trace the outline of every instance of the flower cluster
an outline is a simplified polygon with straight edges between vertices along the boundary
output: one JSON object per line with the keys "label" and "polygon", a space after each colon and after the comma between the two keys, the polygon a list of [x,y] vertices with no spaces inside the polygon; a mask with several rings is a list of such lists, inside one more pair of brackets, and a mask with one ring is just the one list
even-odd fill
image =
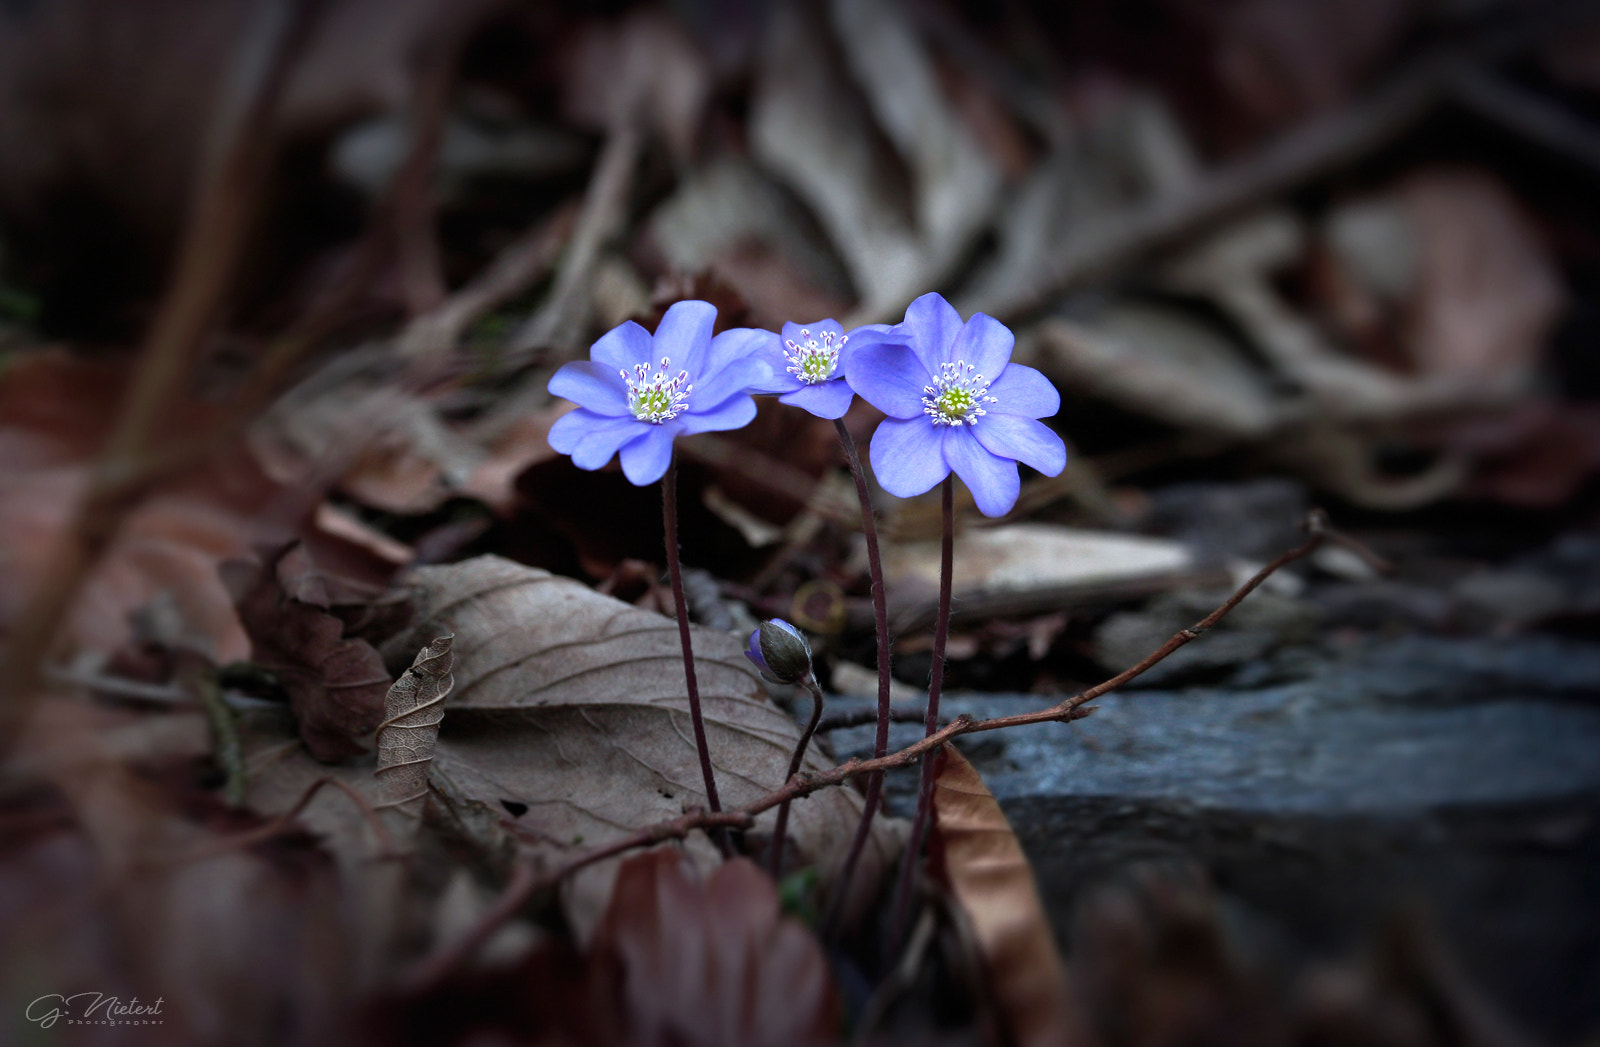
{"label": "flower cluster", "polygon": [[701,301],[679,302],[668,309],[654,335],[631,321],[612,330],[593,345],[590,360],[565,364],[550,381],[550,391],[579,405],[551,428],[549,443],[583,469],[599,469],[619,454],[626,478],[640,486],[661,478],[671,461],[673,441],[681,434],[741,428],[755,416],[754,394],[767,394],[826,419],[841,419],[857,394],[887,415],[871,439],[870,460],[881,487],[900,498],[924,493],[953,472],[967,485],[982,513],[1001,516],[1014,505],[1020,488],[1019,462],[1050,476],[1065,467],[1064,441],[1041,421],[1059,410],[1059,393],[1039,371],[1010,361],[1014,339],[1007,327],[981,313],[966,321],[937,293],[913,301],[900,325],[867,325],[847,332],[834,320],[784,325],[781,333],[745,328],[713,335],[716,307]]}

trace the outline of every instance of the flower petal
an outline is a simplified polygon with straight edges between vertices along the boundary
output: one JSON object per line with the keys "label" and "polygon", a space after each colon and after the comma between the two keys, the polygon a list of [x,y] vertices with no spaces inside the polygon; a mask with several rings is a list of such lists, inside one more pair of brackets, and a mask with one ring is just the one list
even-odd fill
{"label": "flower petal", "polygon": [[596,361],[574,361],[563,365],[550,379],[549,390],[553,395],[562,397],[599,414],[612,416],[630,414],[623,380],[618,374],[618,369]]}
{"label": "flower petal", "polygon": [[875,476],[883,489],[898,497],[912,497],[926,492],[946,476],[950,470],[941,451],[941,437],[932,422],[922,416],[911,420],[889,419],[880,424],[871,438],[869,456]]}
{"label": "flower petal", "polygon": [[602,416],[580,408],[562,415],[552,425],[547,435],[547,440],[553,450],[561,454],[571,454],[576,446],[597,424],[601,424],[609,420],[608,416]]}
{"label": "flower petal", "polygon": [[626,444],[621,448],[621,464],[625,477],[636,486],[643,486],[654,482],[662,477],[671,462],[674,440],[683,427],[676,421],[651,426],[641,437]]}
{"label": "flower petal", "polygon": [[[718,367],[704,367],[693,375],[689,409],[696,410],[713,408],[733,396],[744,393],[766,393],[788,390],[789,386],[774,387],[779,385],[770,356],[761,351],[762,339],[736,339],[723,344],[722,349],[744,349],[756,351],[730,355]],[[771,332],[760,332],[770,337]],[[718,339],[734,332],[727,332]]]}
{"label": "flower petal", "polygon": [[1015,339],[1010,329],[986,314],[975,313],[957,335],[951,353],[951,358],[971,365],[977,373],[991,380],[1002,374],[1011,356]]}
{"label": "flower petal", "polygon": [[708,302],[697,300],[678,301],[668,308],[655,332],[652,352],[658,362],[661,357],[670,357],[672,373],[680,369],[688,370],[691,382],[697,382],[704,367],[711,343],[717,311],[715,306]]}
{"label": "flower petal", "polygon": [[648,331],[636,322],[626,321],[605,334],[591,347],[591,359],[603,365],[614,373],[618,371],[631,371],[636,364],[643,363],[655,364],[652,339]]}
{"label": "flower petal", "polygon": [[998,402],[988,407],[989,415],[1003,414],[1032,418],[1051,418],[1060,411],[1060,396],[1055,386],[1040,371],[1025,365],[1013,363],[1008,365],[998,379],[990,385],[989,393]]}
{"label": "flower petal", "polygon": [[1039,421],[1021,416],[997,414],[991,412],[980,419],[972,429],[973,434],[984,448],[996,456],[1018,460],[1046,475],[1057,476],[1065,466],[1066,452],[1064,441],[1050,427]]}
{"label": "flower petal", "polygon": [[972,493],[976,505],[984,515],[992,517],[1002,516],[1014,506],[1020,491],[1020,476],[1015,460],[995,457],[980,444],[968,427],[957,426],[946,429],[943,440],[943,456]]}
{"label": "flower petal", "polygon": [[847,382],[841,378],[813,385],[801,384],[801,388],[780,397],[780,402],[799,407],[820,418],[831,419],[841,418],[848,410],[855,394]]}
{"label": "flower petal", "polygon": [[697,388],[736,361],[748,358],[760,360],[767,367],[788,378],[780,362],[783,358],[779,336],[771,331],[754,328],[738,328],[725,331],[713,338],[710,349],[699,370],[693,376]]}
{"label": "flower petal", "polygon": [[617,418],[606,418],[589,426],[570,453],[573,464],[582,469],[595,470],[605,466],[622,446],[643,435],[654,426],[628,416]]}
{"label": "flower petal", "polygon": [[933,380],[918,356],[908,346],[890,343],[880,343],[865,346],[849,355],[846,362],[846,380],[857,394],[893,418],[917,418],[923,416],[922,398],[925,387]]}
{"label": "flower petal", "polygon": [[727,399],[723,403],[708,411],[689,411],[677,419],[684,433],[693,433],[730,430],[745,427],[755,416],[757,408],[754,400],[749,395],[737,395]]}
{"label": "flower petal", "polygon": [[802,344],[807,337],[816,338],[819,342],[823,333],[828,332],[833,334],[836,340],[845,334],[842,327],[837,321],[830,319],[823,319],[815,322],[802,324],[787,322],[783,325],[781,336],[783,341],[795,341]]}
{"label": "flower petal", "polygon": [[935,292],[918,297],[907,309],[904,321],[895,328],[906,336],[909,343],[930,374],[937,372],[939,364],[952,360],[951,349],[963,325],[959,313],[939,294]]}

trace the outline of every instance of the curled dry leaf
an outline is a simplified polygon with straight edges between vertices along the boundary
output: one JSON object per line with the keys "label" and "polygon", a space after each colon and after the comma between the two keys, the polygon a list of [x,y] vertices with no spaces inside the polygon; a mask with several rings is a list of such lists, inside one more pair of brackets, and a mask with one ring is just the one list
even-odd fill
{"label": "curled dry leaf", "polygon": [[390,678],[377,651],[367,641],[347,637],[344,623],[330,612],[327,604],[309,600],[315,590],[302,578],[290,585],[296,571],[305,566],[303,549],[289,545],[269,555],[265,562],[233,560],[221,565],[221,574],[236,602],[238,613],[251,637],[253,661],[273,673],[287,692],[305,745],[319,760],[334,761],[365,751],[360,739],[372,732],[382,717],[384,695]]}
{"label": "curled dry leaf", "polygon": [[[596,593],[576,582],[490,555],[463,562],[416,571],[425,622],[405,643],[453,631],[456,687],[447,704],[450,724],[440,740],[433,771],[444,776],[444,787],[512,817],[546,871],[583,851],[706,803],[690,726],[677,628],[672,620]],[[780,785],[800,732],[793,719],[770,701],[742,652],[741,641],[728,634],[695,628],[694,643],[702,706],[721,799],[728,809],[754,801]],[[836,873],[859,822],[863,799],[852,789],[828,789],[796,802],[791,813],[788,853],[819,866],[825,886]],[[567,894],[568,914],[582,934],[593,927],[608,895],[617,864],[609,861],[577,875]],[[898,852],[904,823],[881,817],[854,881],[861,902],[873,892],[879,875]],[[822,770],[829,764],[813,749],[804,767]],[[772,811],[759,824],[770,827]]]}
{"label": "curled dry leaf", "polygon": [[[1019,614],[1059,608],[1063,601],[1112,589],[1121,591],[1166,590],[1194,579],[1198,567],[1188,547],[1172,540],[1035,523],[1022,523],[966,531],[956,536],[952,569],[952,585],[962,618],[975,618],[994,613]],[[893,618],[903,631],[932,617],[939,582],[940,556],[938,540],[885,543],[884,572],[893,600]]]}
{"label": "curled dry leaf", "polygon": [[1068,991],[1064,968],[1028,862],[999,805],[969,762],[948,744],[941,749],[935,766],[934,821],[929,843],[934,873],[956,899],[973,930],[988,971],[997,1006],[1014,1040],[1021,1045],[1058,1045],[1087,1042],[1080,1020]]}
{"label": "curled dry leaf", "polygon": [[427,768],[433,759],[445,702],[453,686],[452,634],[437,637],[418,652],[412,664],[390,688],[385,701],[385,719],[377,731],[378,764],[375,774],[382,784],[383,807],[397,807],[419,817],[428,786]]}
{"label": "curled dry leaf", "polygon": [[701,883],[690,876],[678,851],[663,849],[632,857],[621,865],[612,899],[596,933],[590,955],[591,1000],[620,1013],[616,1042],[681,1044],[685,1047],[753,1047],[835,1042],[839,1024],[838,1004],[821,946],[797,919],[781,915],[778,892],[771,879],[748,859],[736,859],[717,868]]}

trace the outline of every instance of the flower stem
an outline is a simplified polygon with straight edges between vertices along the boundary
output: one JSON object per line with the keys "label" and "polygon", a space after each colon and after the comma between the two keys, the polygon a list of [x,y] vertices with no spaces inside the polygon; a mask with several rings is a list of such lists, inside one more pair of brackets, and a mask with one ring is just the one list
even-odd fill
{"label": "flower stem", "polygon": [[[809,674],[801,682],[811,693],[813,701],[813,711],[808,724],[801,736],[794,752],[785,781],[786,783],[798,774],[802,765],[805,752],[819,724],[823,709],[823,695],[813,675]],[[778,808],[770,858],[770,871],[774,881],[780,877],[782,870],[782,857],[786,834],[789,811],[792,799],[781,802]]]}
{"label": "flower stem", "polygon": [[[694,736],[703,777],[709,812],[721,812],[702,714],[693,654],[687,603],[682,579],[677,522],[677,470],[675,456],[663,476],[663,520],[667,561],[683,657],[685,681]],[[725,835],[719,834],[718,841],[726,855],[730,847]]]}
{"label": "flower stem", "polygon": [[[891,665],[885,589],[875,516],[871,503],[857,446],[842,418],[835,420],[836,431],[848,461],[860,505],[861,523],[866,543],[876,633],[878,686],[876,731],[873,754],[876,759],[887,754],[891,713]],[[857,864],[864,850],[881,799],[883,776],[881,772],[867,776],[863,812],[852,844],[839,876],[825,926],[825,937],[831,938],[838,926]]]}
{"label": "flower stem", "polygon": [[[925,723],[925,737],[932,736],[938,729],[938,705],[941,692],[951,604],[953,551],[953,476],[946,476],[941,489],[942,517],[940,584]],[[918,800],[911,833],[903,859],[895,892],[889,943],[891,949],[897,948],[903,934],[911,890],[930,813],[933,790],[933,765],[936,749],[931,749],[922,756]]]}

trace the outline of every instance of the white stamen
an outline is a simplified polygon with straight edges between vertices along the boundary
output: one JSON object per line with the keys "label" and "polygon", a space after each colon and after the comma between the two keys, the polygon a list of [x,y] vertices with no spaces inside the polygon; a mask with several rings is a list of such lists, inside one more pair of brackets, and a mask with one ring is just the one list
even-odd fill
{"label": "white stamen", "polygon": [[979,418],[986,414],[985,404],[998,403],[996,398],[987,394],[989,385],[982,374],[975,373],[973,366],[960,361],[940,364],[939,373],[933,377],[933,384],[925,386],[922,400],[924,411],[935,425],[976,425]]}
{"label": "white stamen", "polygon": [[687,409],[689,395],[693,388],[687,371],[681,370],[675,375],[669,375],[670,357],[662,356],[659,370],[652,375],[649,363],[636,364],[631,373],[626,370],[618,371],[628,387],[628,407],[636,419],[656,424],[671,420]]}
{"label": "white stamen", "polygon": [[848,336],[827,331],[820,332],[820,342],[809,330],[803,328],[800,332],[801,341],[786,338],[784,345],[789,365],[786,370],[806,384],[819,384],[833,378],[841,352],[848,340]]}

